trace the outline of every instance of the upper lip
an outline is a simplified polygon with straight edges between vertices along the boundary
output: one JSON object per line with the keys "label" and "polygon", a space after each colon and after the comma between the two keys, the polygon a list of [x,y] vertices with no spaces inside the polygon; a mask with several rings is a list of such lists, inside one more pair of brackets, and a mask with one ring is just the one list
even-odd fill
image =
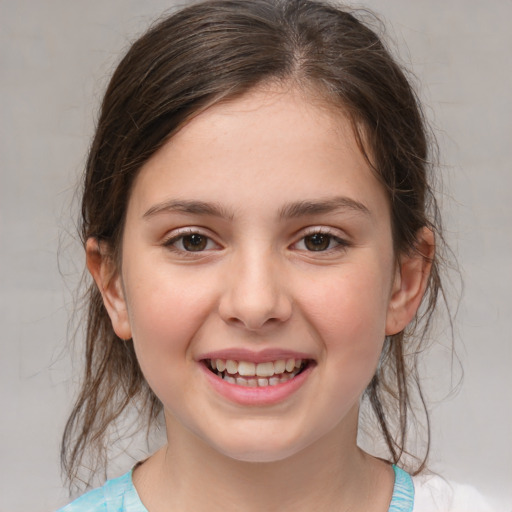
{"label": "upper lip", "polygon": [[257,351],[239,348],[234,348],[230,349],[226,349],[213,351],[202,354],[197,358],[198,361],[210,359],[215,359],[241,361],[253,362],[255,363],[275,361],[285,359],[313,359],[310,354],[290,350],[286,350],[274,348]]}

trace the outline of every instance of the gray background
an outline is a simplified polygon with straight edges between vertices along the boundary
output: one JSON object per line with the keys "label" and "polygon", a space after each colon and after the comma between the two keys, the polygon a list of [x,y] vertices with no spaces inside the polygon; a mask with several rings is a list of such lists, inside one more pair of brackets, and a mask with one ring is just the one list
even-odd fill
{"label": "gray background", "polygon": [[[58,445],[79,367],[73,367],[66,345],[70,335],[67,320],[74,308],[72,292],[79,280],[84,258],[73,236],[73,219],[77,210],[72,191],[82,168],[100,96],[118,55],[148,23],[173,3],[165,0],[0,0],[0,112],[1,126],[0,159],[0,512],[50,511],[67,501],[59,476]],[[367,4],[384,18],[402,60],[411,63],[441,145],[442,168],[445,189],[441,196],[449,240],[462,266],[465,289],[456,324],[457,348],[466,374],[459,393],[443,400],[450,375],[451,359],[447,331],[440,328],[433,356],[426,366],[425,377],[432,399],[433,443],[432,468],[453,479],[472,484],[496,501],[496,510],[512,510],[512,377],[512,209],[511,205],[512,85],[512,2],[508,0],[368,0]],[[455,364],[454,382],[459,373]]]}

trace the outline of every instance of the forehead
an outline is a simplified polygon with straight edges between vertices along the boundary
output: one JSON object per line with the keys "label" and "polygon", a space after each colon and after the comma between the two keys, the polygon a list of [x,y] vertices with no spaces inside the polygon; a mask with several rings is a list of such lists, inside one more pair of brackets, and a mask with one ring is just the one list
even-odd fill
{"label": "forehead", "polygon": [[258,88],[237,99],[217,104],[196,116],[171,138],[142,168],[135,182],[129,209],[142,209],[155,201],[171,199],[192,199],[222,202],[225,206],[234,210],[252,205],[265,205],[269,208],[280,208],[279,203],[344,195],[378,210],[387,209],[387,202],[383,189],[373,174],[356,141],[350,120],[338,110],[317,98],[308,98],[304,92],[290,89]]}

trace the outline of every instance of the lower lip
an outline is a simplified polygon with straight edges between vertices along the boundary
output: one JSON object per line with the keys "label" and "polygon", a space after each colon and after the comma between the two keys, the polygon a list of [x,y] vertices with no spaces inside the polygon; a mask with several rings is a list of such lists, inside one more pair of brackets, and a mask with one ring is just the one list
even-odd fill
{"label": "lower lip", "polygon": [[259,406],[276,404],[285,400],[296,392],[304,383],[311,373],[313,367],[311,364],[299,374],[287,381],[274,386],[254,387],[241,386],[227,382],[208,369],[203,363],[198,363],[209,382],[216,392],[229,400],[242,405],[248,405]]}

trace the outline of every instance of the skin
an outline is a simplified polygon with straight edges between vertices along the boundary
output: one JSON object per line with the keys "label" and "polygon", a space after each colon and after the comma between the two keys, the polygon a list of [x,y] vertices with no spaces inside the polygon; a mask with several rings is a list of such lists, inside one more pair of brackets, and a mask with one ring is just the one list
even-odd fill
{"label": "skin", "polygon": [[[134,484],[148,510],[311,510],[387,511],[393,489],[393,472],[389,465],[362,452],[356,442],[359,401],[377,366],[385,336],[401,331],[414,316],[423,295],[430,266],[420,254],[397,257],[393,251],[389,206],[386,195],[358,149],[348,119],[295,90],[261,88],[233,101],[216,105],[194,118],[142,167],[130,195],[123,239],[121,270],[114,268],[105,248],[92,239],[87,242],[88,266],[100,289],[117,335],[124,339],[133,338],[137,356],[146,379],[163,404],[169,443],[134,471]],[[257,354],[269,348],[304,353],[312,361],[311,370],[300,388],[279,402],[260,406],[235,403],[211,388],[200,360],[211,351],[242,349]],[[432,234],[424,229],[417,237],[424,254],[432,253]],[[311,251],[312,234],[323,233],[326,250]],[[189,252],[191,232],[201,235],[202,250]],[[324,205],[314,211],[297,207],[306,202]]]}

